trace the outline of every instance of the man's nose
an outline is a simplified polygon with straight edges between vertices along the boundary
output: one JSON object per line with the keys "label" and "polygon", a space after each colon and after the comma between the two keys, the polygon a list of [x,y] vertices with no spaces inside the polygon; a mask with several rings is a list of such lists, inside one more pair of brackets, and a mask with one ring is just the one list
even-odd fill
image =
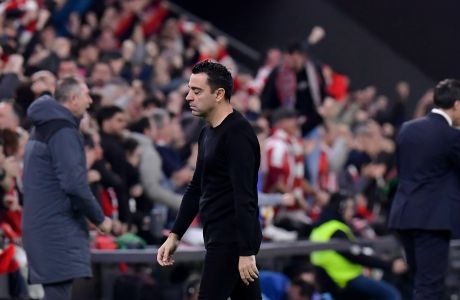
{"label": "man's nose", "polygon": [[185,99],[187,100],[185,101],[189,101],[193,100],[193,96],[192,98],[191,92],[188,92]]}

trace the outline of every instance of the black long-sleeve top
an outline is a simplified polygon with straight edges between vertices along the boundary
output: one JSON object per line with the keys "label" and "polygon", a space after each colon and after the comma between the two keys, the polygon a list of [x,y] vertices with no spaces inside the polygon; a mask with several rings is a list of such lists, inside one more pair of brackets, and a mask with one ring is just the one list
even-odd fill
{"label": "black long-sleeve top", "polygon": [[224,248],[233,244],[237,244],[239,256],[245,256],[254,255],[258,252],[261,241],[261,231],[258,218],[259,218],[257,190],[258,171],[260,163],[260,147],[256,136],[249,122],[238,112],[234,110],[221,124],[213,128],[209,125],[204,127],[199,137],[197,166],[192,180],[187,189],[182,201],[176,221],[172,231],[181,238],[198,212],[203,226],[206,249]]}

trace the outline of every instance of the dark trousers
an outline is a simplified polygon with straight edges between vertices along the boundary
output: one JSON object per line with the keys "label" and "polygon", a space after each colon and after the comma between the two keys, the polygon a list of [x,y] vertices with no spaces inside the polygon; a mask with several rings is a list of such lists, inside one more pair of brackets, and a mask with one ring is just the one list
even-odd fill
{"label": "dark trousers", "polygon": [[43,284],[44,292],[45,295],[43,300],[71,300],[72,292],[72,288],[73,280],[69,280],[67,281],[47,284]]}
{"label": "dark trousers", "polygon": [[438,300],[443,299],[443,294],[445,278],[448,266],[448,262],[450,235],[448,231],[409,230],[408,230],[400,230],[399,234],[405,250],[408,264],[413,277],[413,300]]}
{"label": "dark trousers", "polygon": [[238,268],[239,257],[236,247],[231,246],[226,249],[208,249],[206,254],[198,299],[201,300],[227,300],[229,297],[233,300],[261,300],[261,294],[260,283],[258,279],[246,286],[241,279]]}

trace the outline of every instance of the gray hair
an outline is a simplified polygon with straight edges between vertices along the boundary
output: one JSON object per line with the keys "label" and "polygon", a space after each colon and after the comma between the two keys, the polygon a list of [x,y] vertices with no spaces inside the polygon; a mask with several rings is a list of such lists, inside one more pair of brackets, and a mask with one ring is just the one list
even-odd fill
{"label": "gray hair", "polygon": [[168,111],[164,109],[158,108],[157,110],[156,108],[152,115],[152,118],[154,122],[156,127],[160,129],[165,127],[166,124],[170,118]]}
{"label": "gray hair", "polygon": [[63,103],[67,102],[72,94],[77,94],[80,92],[81,86],[81,81],[77,79],[74,77],[66,77],[58,82],[54,97],[58,102]]}

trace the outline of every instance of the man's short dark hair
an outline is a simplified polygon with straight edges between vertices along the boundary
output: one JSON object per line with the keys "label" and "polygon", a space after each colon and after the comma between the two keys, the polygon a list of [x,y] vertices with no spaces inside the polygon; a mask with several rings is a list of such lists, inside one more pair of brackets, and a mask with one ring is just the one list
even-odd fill
{"label": "man's short dark hair", "polygon": [[76,93],[76,94],[80,93],[81,85],[81,81],[77,79],[74,77],[66,77],[58,82],[55,93],[55,98],[58,102],[63,103],[68,101],[70,96],[72,93]]}
{"label": "man's short dark hair", "polygon": [[298,117],[298,115],[295,109],[290,108],[286,107],[280,107],[275,111],[273,112],[271,120],[273,125],[280,121],[286,119],[290,119],[294,118],[294,119]]}
{"label": "man's short dark hair", "polygon": [[229,101],[231,97],[233,89],[233,81],[232,77],[230,73],[226,67],[219,63],[213,62],[209,60],[205,60],[196,64],[193,68],[192,71],[193,74],[198,74],[203,73],[207,74],[208,78],[207,80],[212,92],[219,88],[223,88],[225,92],[224,98]]}
{"label": "man's short dark hair", "polygon": [[308,55],[309,51],[310,51],[309,46],[309,44],[305,42],[291,42],[291,43],[287,45],[286,50],[288,54],[299,53],[304,55]]}
{"label": "man's short dark hair", "polygon": [[460,101],[460,81],[455,79],[446,79],[439,82],[436,86],[434,92],[434,102],[435,106],[441,108],[446,109],[451,109],[454,105],[455,101]]}
{"label": "man's short dark hair", "polygon": [[151,107],[149,106],[160,107],[164,107],[164,105],[158,98],[154,96],[150,96],[142,102],[142,108],[145,109]]}
{"label": "man's short dark hair", "polygon": [[131,155],[139,146],[139,145],[138,141],[132,138],[126,138],[123,142],[123,147],[127,154]]}
{"label": "man's short dark hair", "polygon": [[97,122],[100,128],[102,128],[102,123],[106,120],[108,120],[112,118],[118,113],[122,113],[123,111],[120,107],[116,106],[112,105],[114,106],[109,106],[103,107],[98,111],[97,116]]}
{"label": "man's short dark hair", "polygon": [[142,117],[142,118],[133,123],[129,126],[129,130],[133,132],[139,133],[143,134],[146,129],[150,129],[151,124],[149,118],[145,117]]}

